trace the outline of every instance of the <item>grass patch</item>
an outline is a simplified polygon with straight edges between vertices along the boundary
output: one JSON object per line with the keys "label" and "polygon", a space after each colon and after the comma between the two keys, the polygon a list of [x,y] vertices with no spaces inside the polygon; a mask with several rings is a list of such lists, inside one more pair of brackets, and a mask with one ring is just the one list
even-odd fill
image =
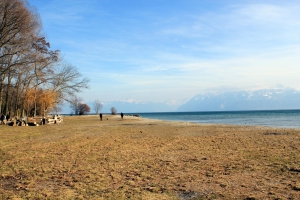
{"label": "grass patch", "polygon": [[168,122],[143,119],[125,116],[123,120],[116,116],[104,116],[101,122],[97,116],[65,117],[63,124],[34,127],[15,127],[1,126],[0,141],[0,199],[123,199],[246,199],[289,199],[299,199],[300,168],[299,141],[300,131],[295,129],[277,129],[257,127],[217,125],[199,125],[191,123]]}

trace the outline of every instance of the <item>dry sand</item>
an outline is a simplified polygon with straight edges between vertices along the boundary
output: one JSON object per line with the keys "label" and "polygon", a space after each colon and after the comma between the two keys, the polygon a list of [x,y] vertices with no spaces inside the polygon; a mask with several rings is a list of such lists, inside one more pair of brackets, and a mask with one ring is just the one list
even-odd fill
{"label": "dry sand", "polygon": [[0,199],[130,199],[300,199],[300,129],[280,129],[265,127],[218,125],[203,125],[191,123],[171,122],[124,116],[122,121],[119,116],[104,116],[101,122],[98,116],[65,117],[63,124],[34,127],[14,127],[0,126]]}

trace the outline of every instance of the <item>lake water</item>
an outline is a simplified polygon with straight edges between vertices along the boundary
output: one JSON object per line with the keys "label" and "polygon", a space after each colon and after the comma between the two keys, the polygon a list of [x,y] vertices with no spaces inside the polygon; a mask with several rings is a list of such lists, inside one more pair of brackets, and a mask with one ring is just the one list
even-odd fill
{"label": "lake water", "polygon": [[270,110],[266,111],[232,111],[210,112],[171,112],[149,113],[134,113],[139,115],[144,118],[156,119],[172,121],[180,121],[200,123],[207,124],[227,124],[242,125],[265,126],[275,127],[290,128],[300,128],[300,110]]}

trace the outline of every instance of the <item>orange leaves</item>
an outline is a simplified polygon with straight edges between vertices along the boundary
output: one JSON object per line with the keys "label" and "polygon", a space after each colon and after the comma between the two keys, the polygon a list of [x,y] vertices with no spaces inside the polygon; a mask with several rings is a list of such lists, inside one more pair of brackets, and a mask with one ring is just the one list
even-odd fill
{"label": "orange leaves", "polygon": [[56,92],[52,90],[47,90],[39,89],[37,90],[33,89],[29,89],[25,94],[23,105],[25,109],[29,112],[35,108],[36,107],[38,116],[39,115],[43,115],[48,113],[46,112],[50,110],[57,104],[57,92]]}
{"label": "orange leaves", "polygon": [[44,106],[45,110],[46,110],[53,107],[55,105],[57,97],[57,93],[51,90],[44,90],[40,89],[39,92],[39,96],[38,101],[40,104],[44,104],[45,108]]}
{"label": "orange leaves", "polygon": [[36,90],[32,89],[30,89],[26,91],[23,103],[24,108],[28,111],[29,111],[33,108],[34,108],[36,96]]}

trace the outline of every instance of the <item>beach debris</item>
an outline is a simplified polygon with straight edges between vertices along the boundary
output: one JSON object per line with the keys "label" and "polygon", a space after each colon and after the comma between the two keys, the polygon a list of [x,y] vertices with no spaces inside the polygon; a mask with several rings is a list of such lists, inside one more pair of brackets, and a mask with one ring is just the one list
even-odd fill
{"label": "beach debris", "polygon": [[139,117],[141,116],[138,114],[132,114],[130,115],[131,114],[125,116]]}
{"label": "beach debris", "polygon": [[28,122],[28,126],[38,126],[40,125],[36,122]]}
{"label": "beach debris", "polygon": [[6,122],[6,125],[11,126],[28,126],[28,123],[27,123],[25,118],[20,119],[14,118],[9,120]]}
{"label": "beach debris", "polygon": [[11,120],[7,121],[6,125],[13,126],[37,126],[49,124],[58,124],[62,122],[63,122],[63,117],[59,115],[52,115],[54,116],[42,117],[34,117],[26,118],[28,117],[20,118],[12,118]]}
{"label": "beach debris", "polygon": [[281,132],[270,132],[268,131],[264,134],[267,135],[287,135],[290,133],[286,132],[287,133]]}
{"label": "beach debris", "polygon": [[182,191],[184,192],[180,192],[178,195],[179,198],[183,200],[188,200],[197,199],[201,196],[196,192],[192,191]]}
{"label": "beach debris", "polygon": [[[61,115],[54,115],[50,118],[46,119],[45,125],[46,124],[48,123],[49,124],[58,124],[64,121],[63,120],[63,119]],[[42,122],[40,123],[43,123],[43,119],[41,119]]]}
{"label": "beach debris", "polygon": [[289,171],[300,173],[300,168],[295,167],[291,167],[290,169],[289,167]]}
{"label": "beach debris", "polygon": [[247,197],[243,200],[256,200],[256,198],[254,197]]}
{"label": "beach debris", "polygon": [[295,184],[297,185],[292,186],[292,189],[296,191],[300,191],[300,184]]}

